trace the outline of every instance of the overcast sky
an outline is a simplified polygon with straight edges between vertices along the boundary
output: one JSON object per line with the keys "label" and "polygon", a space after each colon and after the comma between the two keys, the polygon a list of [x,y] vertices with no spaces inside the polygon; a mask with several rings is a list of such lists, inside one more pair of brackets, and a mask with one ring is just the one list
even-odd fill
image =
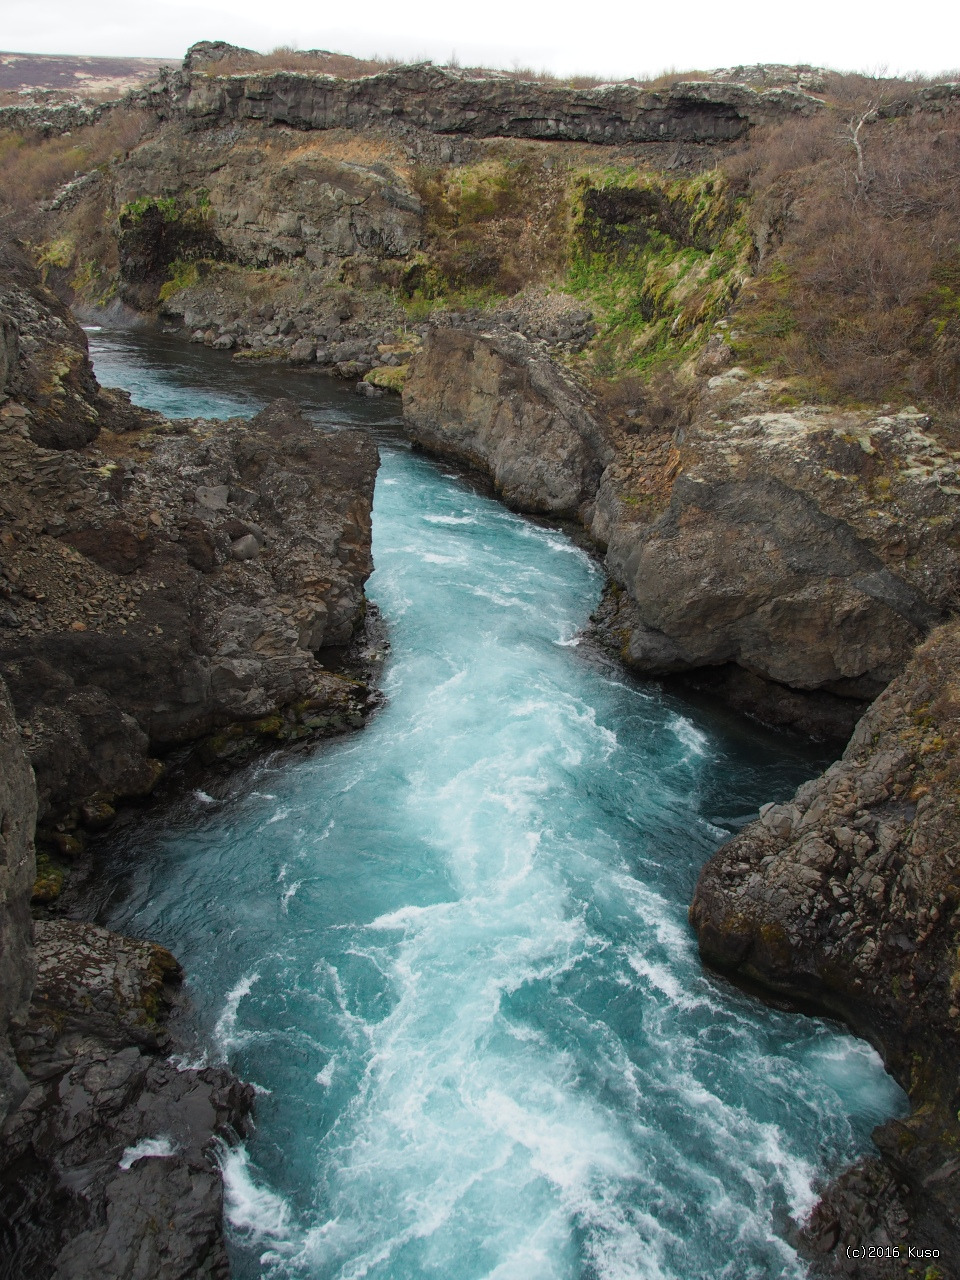
{"label": "overcast sky", "polygon": [[13,51],[182,57],[187,47],[198,39],[221,39],[265,51],[280,45],[323,48],[365,56],[376,54],[447,61],[454,55],[464,65],[528,66],[567,75],[579,71],[614,76],[651,74],[668,69],[707,69],[753,62],[803,62],[852,70],[936,73],[960,67],[960,5],[954,0],[810,0],[802,4],[762,0],[721,3],[717,0],[609,0],[602,4],[575,0],[366,0],[329,7],[313,0],[288,0],[269,6],[261,0],[203,0],[198,4],[128,0],[2,0],[0,47]]}

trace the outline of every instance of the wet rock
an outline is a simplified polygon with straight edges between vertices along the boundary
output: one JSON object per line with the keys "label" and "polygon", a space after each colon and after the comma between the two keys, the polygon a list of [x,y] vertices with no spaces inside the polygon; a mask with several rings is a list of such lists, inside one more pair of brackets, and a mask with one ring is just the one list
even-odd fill
{"label": "wet rock", "polygon": [[[101,1275],[181,1280],[194,1276],[227,1278],[228,1270],[222,1231],[222,1187],[216,1160],[218,1143],[233,1143],[244,1131],[253,1093],[221,1068],[179,1070],[156,1053],[171,1044],[163,1021],[175,998],[180,966],[163,948],[121,937],[96,926],[64,921],[38,922],[39,980],[26,1027],[18,1037],[17,1050],[31,1089],[8,1118],[0,1145],[0,1234],[7,1263],[18,1275],[72,1280]],[[31,1221],[43,1229],[22,1228]]]}
{"label": "wet rock", "polygon": [[[825,1274],[874,1275],[870,1267],[846,1269],[846,1245],[884,1244],[890,1239],[938,1248],[947,1263],[960,1256],[960,1170],[955,1155],[960,1133],[957,1111],[960,1052],[956,958],[960,944],[960,826],[955,799],[960,723],[955,674],[960,664],[960,625],[954,622],[938,630],[863,716],[842,759],[798,790],[790,804],[765,806],[759,818],[713,856],[701,875],[690,911],[704,961],[742,979],[841,1017],[879,1048],[888,1067],[909,1094],[913,1111],[905,1121],[891,1121],[874,1133],[883,1162],[869,1162],[828,1189],[805,1234],[806,1247],[832,1258]],[[857,1177],[867,1180],[869,1194],[854,1194]],[[892,1213],[902,1234],[889,1236]]]}
{"label": "wet rock", "polygon": [[414,440],[434,452],[466,461],[489,473],[506,503],[519,510],[576,518],[584,504],[595,494],[601,473],[612,452],[601,419],[594,414],[586,394],[568,375],[517,334],[477,332],[446,326],[427,333],[420,355],[413,360],[403,391],[404,415]]}

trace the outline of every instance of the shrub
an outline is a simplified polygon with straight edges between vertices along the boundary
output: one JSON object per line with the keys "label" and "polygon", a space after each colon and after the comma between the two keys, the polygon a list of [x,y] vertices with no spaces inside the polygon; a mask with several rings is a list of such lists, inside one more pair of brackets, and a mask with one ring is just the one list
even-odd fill
{"label": "shrub", "polygon": [[[822,115],[756,130],[746,145],[722,162],[733,183],[752,195],[757,275],[738,306],[738,356],[781,375],[799,375],[821,385],[825,394],[855,401],[922,399],[945,403],[960,394],[960,144],[958,109],[931,112],[890,100],[891,90],[865,77],[833,77],[836,96]],[[898,93],[916,89],[897,81]]]}
{"label": "shrub", "polygon": [[15,232],[35,216],[37,202],[53,197],[60,187],[72,179],[129,152],[142,138],[148,125],[148,118],[144,113],[126,109],[117,109],[108,113],[97,123],[60,136],[41,139],[11,131],[0,134],[0,207]]}

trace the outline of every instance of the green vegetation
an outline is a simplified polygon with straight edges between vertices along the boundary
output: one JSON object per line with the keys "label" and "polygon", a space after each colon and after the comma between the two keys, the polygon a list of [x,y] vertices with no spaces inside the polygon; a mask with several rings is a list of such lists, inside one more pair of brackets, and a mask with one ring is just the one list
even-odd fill
{"label": "green vegetation", "polygon": [[66,873],[64,867],[54,862],[47,853],[39,852],[37,856],[37,873],[32,895],[32,901],[36,904],[52,902],[58,897],[62,890]]}
{"label": "green vegetation", "polygon": [[394,366],[379,366],[369,371],[362,380],[375,386],[380,387],[398,394],[402,392],[403,387],[409,372],[409,364]]}
{"label": "green vegetation", "polygon": [[118,211],[118,217],[122,225],[129,227],[139,226],[151,215],[156,215],[165,224],[178,224],[192,228],[202,228],[206,226],[210,212],[209,192],[201,188],[196,191],[188,202],[169,196],[159,196],[145,195],[123,205]]}
{"label": "green vegetation", "polygon": [[180,217],[177,201],[172,197],[159,197],[146,195],[125,204],[119,209],[118,216],[122,222],[127,222],[133,225],[137,225],[142,222],[147,215],[155,211],[164,222],[177,222]]}
{"label": "green vegetation", "polygon": [[559,278],[566,260],[568,232],[568,173],[559,166],[548,168],[532,157],[509,155],[492,157],[476,165],[451,168],[421,167],[413,174],[413,184],[423,204],[426,227],[426,250],[407,273],[402,292],[411,300],[423,303],[471,298],[475,305],[488,305],[536,281]]}
{"label": "green vegetation", "polygon": [[407,274],[403,290],[408,313],[419,320],[441,305],[457,309],[490,307],[534,284],[560,288],[580,298],[594,312],[601,331],[589,361],[601,376],[614,376],[684,359],[704,341],[710,324],[725,314],[748,272],[752,246],[744,214],[745,204],[718,170],[672,181],[629,165],[585,169],[514,156],[451,169],[420,169],[414,177],[427,221],[427,245]]}
{"label": "green vegetation", "polygon": [[741,204],[731,193],[722,176],[714,171],[670,183],[655,175],[636,173],[632,182],[599,186],[584,181],[566,288],[592,306],[600,329],[592,361],[595,372],[606,377],[649,371],[661,364],[683,361],[705,341],[711,324],[725,315],[748,274],[752,245]]}
{"label": "green vegetation", "polygon": [[117,281],[115,275],[105,270],[101,264],[91,259],[79,260],[70,280],[70,286],[79,299],[96,306],[104,306],[117,294]]}
{"label": "green vegetation", "polygon": [[159,300],[163,302],[182,290],[197,284],[201,277],[201,271],[199,263],[195,260],[175,259],[169,266],[169,278],[161,287],[159,291]]}

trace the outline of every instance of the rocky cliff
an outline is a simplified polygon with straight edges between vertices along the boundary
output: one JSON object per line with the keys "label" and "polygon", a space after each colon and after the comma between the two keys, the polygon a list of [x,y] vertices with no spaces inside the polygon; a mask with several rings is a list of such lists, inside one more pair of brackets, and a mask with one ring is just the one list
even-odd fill
{"label": "rocky cliff", "polygon": [[604,463],[613,455],[601,421],[582,390],[562,369],[522,336],[506,332],[479,333],[451,327],[429,330],[403,391],[404,415],[413,439],[431,451],[465,461],[489,473],[505,502],[518,510],[575,519],[596,493]]}
{"label": "rocky cliff", "polygon": [[[43,918],[31,929],[29,903],[53,901],[85,832],[109,825],[118,799],[146,793],[163,771],[156,754],[201,739],[208,755],[226,756],[253,739],[288,740],[359,724],[373,697],[359,680],[336,674],[323,663],[342,653],[364,617],[376,446],[364,432],[319,432],[287,401],[278,401],[248,422],[171,422],[97,386],[82,331],[16,249],[0,250],[0,665],[0,823],[0,1249],[9,1275],[77,1280],[100,1274],[158,1280],[227,1277],[218,1150],[242,1133],[253,1093],[221,1068],[181,1069],[168,1059],[175,1044],[165,1022],[178,1001],[180,966],[165,949],[80,922]],[[39,876],[33,848],[39,813]]]}
{"label": "rocky cliff", "polygon": [[188,71],[170,83],[169,105],[160,109],[199,123],[257,120],[302,129],[405,127],[441,134],[557,140],[614,145],[668,141],[703,142],[728,141],[744,134],[751,124],[820,109],[819,100],[795,88],[755,90],[742,85],[701,82],[679,83],[662,94],[627,84],[610,84],[583,91],[498,77],[479,78],[452,68],[418,64],[355,79],[290,72],[268,72],[260,75],[218,76],[216,64],[201,71]]}
{"label": "rocky cliff", "polygon": [[174,958],[160,946],[117,936],[97,926],[61,920],[37,923],[37,980],[28,1017],[16,1034],[17,1056],[30,1088],[4,1125],[0,1147],[0,1240],[8,1273],[26,1279],[85,1280],[93,1276],[125,1276],[139,1280],[227,1280],[228,1264],[222,1233],[222,1186],[217,1162],[218,1144],[235,1142],[244,1129],[253,1094],[222,1068],[181,1069],[166,1058],[174,1046],[165,1024],[182,974]]}
{"label": "rocky cliff", "polygon": [[42,820],[146,790],[157,777],[155,753],[250,723],[275,736],[360,718],[367,691],[324,669],[315,654],[348,643],[363,614],[363,584],[370,571],[370,509],[377,456],[371,439],[355,432],[327,436],[306,425],[292,405],[279,403],[248,423],[172,425],[158,419],[138,433],[101,438],[83,451],[48,451],[33,443],[15,407],[5,406],[9,428],[0,441],[3,498],[8,514],[2,560],[7,602],[0,658],[37,772]]}
{"label": "rocky cliff", "polygon": [[[878,1047],[891,1071],[909,1094],[913,1111],[907,1120],[887,1123],[875,1135],[884,1163],[868,1162],[834,1186],[813,1215],[806,1245],[817,1257],[843,1256],[846,1245],[909,1244],[939,1248],[946,1263],[960,1259],[960,1177],[958,1171],[960,1063],[960,890],[958,793],[960,734],[960,627],[953,623],[936,631],[861,720],[842,758],[819,778],[802,786],[789,803],[764,806],[760,817],[710,859],[701,876],[690,912],[705,962],[734,976],[839,1016]],[[901,1275],[902,1262],[885,1269],[863,1268],[863,1275]]]}
{"label": "rocky cliff", "polygon": [[0,428],[0,498],[6,516],[0,546],[0,583],[4,595],[0,659],[38,778],[41,822],[70,830],[86,821],[100,826],[115,797],[148,791],[159,774],[155,754],[218,732],[223,750],[245,725],[281,738],[359,721],[368,691],[325,669],[316,654],[348,643],[364,614],[363,584],[370,571],[370,513],[377,456],[373,442],[360,432],[324,434],[306,424],[291,404],[279,403],[246,424],[170,423],[100,391],[92,376],[81,333],[34,281],[32,291],[9,280],[1,302],[12,338]]}
{"label": "rocky cliff", "polygon": [[414,438],[426,447],[474,463],[489,473],[508,503],[522,510],[580,519],[603,549],[614,586],[599,616],[602,631],[630,666],[645,674],[704,673],[764,717],[822,733],[847,734],[866,704],[902,669],[919,640],[950,610],[960,579],[956,541],[960,523],[958,458],[930,435],[928,418],[915,412],[887,415],[809,407],[795,413],[771,409],[773,386],[752,381],[739,369],[704,377],[692,421],[672,432],[611,415],[537,346],[510,334],[447,328],[427,336],[404,389],[404,411]]}
{"label": "rocky cliff", "polygon": [[33,776],[4,687],[0,681],[0,1126],[12,1106],[18,1103],[26,1089],[26,1080],[16,1062],[10,1039],[11,1027],[23,1022],[33,984],[35,968],[29,902],[36,873],[33,840],[36,811],[36,795]]}

